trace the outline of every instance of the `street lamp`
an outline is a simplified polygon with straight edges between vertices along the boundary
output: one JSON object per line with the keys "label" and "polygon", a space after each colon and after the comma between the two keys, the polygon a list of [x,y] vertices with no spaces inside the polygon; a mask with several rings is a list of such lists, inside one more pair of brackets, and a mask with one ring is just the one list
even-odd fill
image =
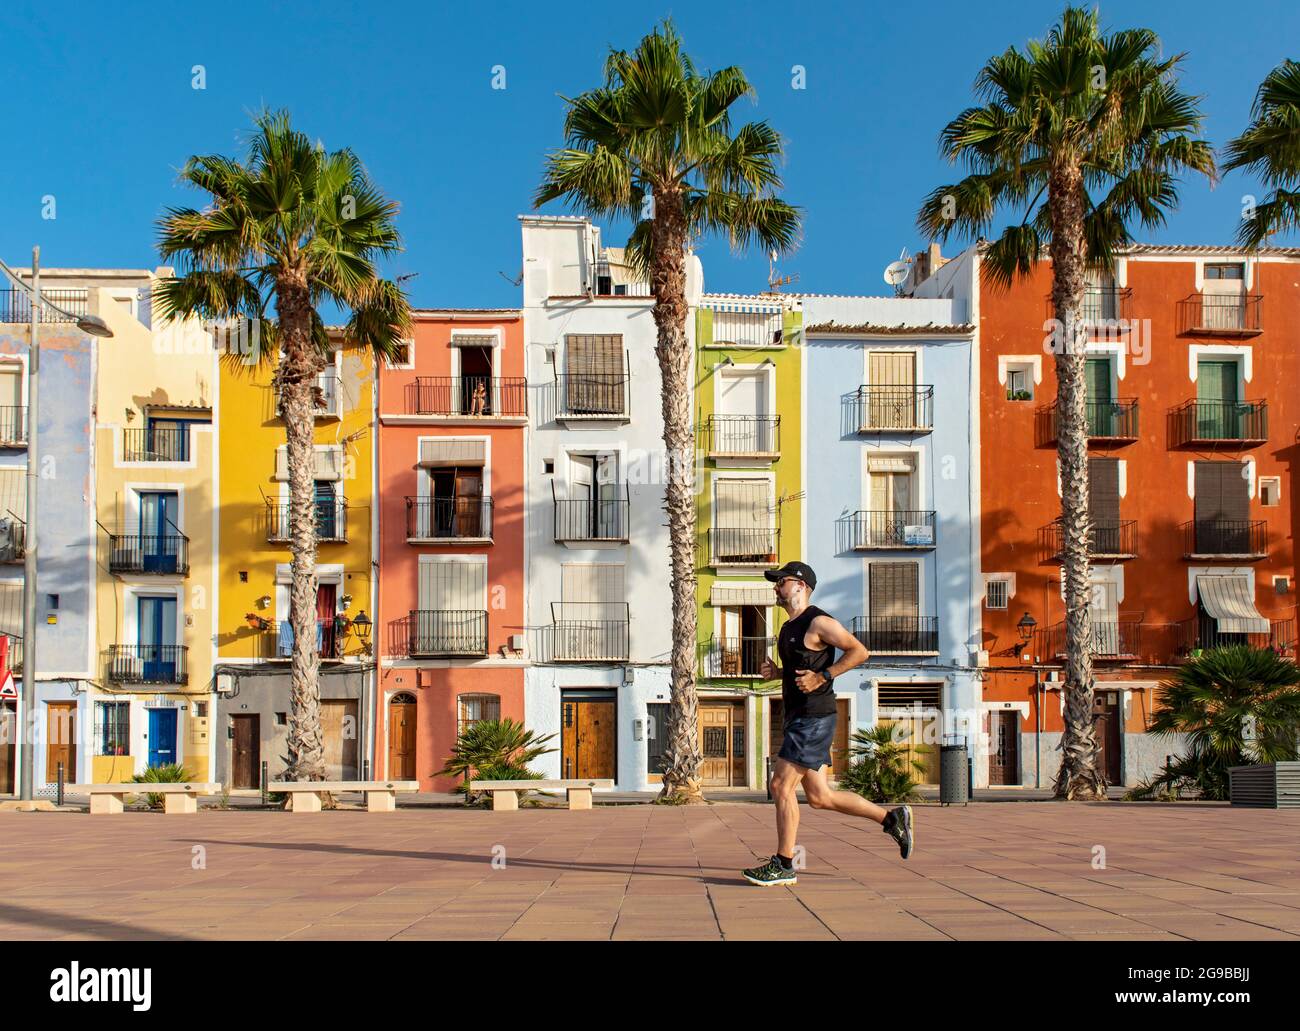
{"label": "street lamp", "polygon": [[17,714],[20,739],[23,743],[20,779],[20,801],[31,802],[33,794],[35,741],[28,732],[34,710],[36,686],[37,494],[39,457],[38,444],[38,419],[39,327],[43,308],[48,307],[75,324],[83,332],[96,337],[108,338],[114,335],[102,318],[89,314],[77,316],[51,303],[42,302],[40,287],[39,247],[34,247],[30,287],[1,260],[0,269],[21,290],[29,294],[31,315],[27,377],[27,410],[26,526],[24,536],[23,636],[24,646],[22,685]]}
{"label": "street lamp", "polygon": [[1036,625],[1036,621],[1027,610],[1016,625],[1022,641],[1015,646],[1016,655],[1018,656],[1028,644],[1032,638]]}

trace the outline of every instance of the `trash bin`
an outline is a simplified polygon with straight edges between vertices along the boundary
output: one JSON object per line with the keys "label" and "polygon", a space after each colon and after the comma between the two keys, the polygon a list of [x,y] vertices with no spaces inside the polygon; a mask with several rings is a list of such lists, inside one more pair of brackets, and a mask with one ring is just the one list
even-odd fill
{"label": "trash bin", "polygon": [[968,751],[966,744],[941,745],[940,752],[940,804],[966,804],[970,801]]}

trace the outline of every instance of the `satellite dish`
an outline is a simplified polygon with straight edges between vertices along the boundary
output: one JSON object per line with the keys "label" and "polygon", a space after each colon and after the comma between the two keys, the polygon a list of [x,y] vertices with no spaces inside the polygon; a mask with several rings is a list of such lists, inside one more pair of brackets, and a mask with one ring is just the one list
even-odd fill
{"label": "satellite dish", "polygon": [[900,260],[890,263],[884,271],[883,277],[886,283],[892,286],[897,286],[905,282],[910,273],[908,263]]}

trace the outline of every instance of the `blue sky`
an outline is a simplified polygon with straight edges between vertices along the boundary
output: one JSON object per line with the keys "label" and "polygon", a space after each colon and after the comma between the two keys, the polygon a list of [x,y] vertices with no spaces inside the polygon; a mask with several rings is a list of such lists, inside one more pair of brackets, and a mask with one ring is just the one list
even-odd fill
{"label": "blue sky", "polygon": [[[511,306],[519,293],[503,276],[518,274],[520,240],[516,215],[529,210],[546,151],[561,143],[562,99],[598,83],[608,47],[632,48],[658,17],[672,16],[701,68],[740,64],[758,90],[757,104],[740,104],[739,119],[766,118],[787,138],[786,197],[806,211],[802,246],[780,264],[809,292],[884,293],[880,270],[901,251],[923,245],[912,223],[925,192],[956,174],[937,157],[937,131],[971,100],[971,80],[988,55],[1042,34],[1060,12],[1060,3],[751,3],[564,5],[521,3],[283,3],[230,0],[201,14],[176,3],[59,6],[10,0],[0,7],[0,66],[6,70],[5,149],[0,165],[0,257],[24,265],[38,243],[46,266],[154,267],[154,222],[164,207],[199,200],[176,185],[175,172],[190,153],[241,154],[251,112],[264,106],[289,108],[297,126],[331,147],[353,147],[386,193],[400,202],[405,251],[388,268],[390,274],[420,273],[406,284],[417,306]],[[1137,2],[1102,7],[1108,27],[1146,25],[1158,31],[1167,52],[1186,51],[1183,86],[1203,97],[1207,137],[1218,146],[1244,127],[1257,83],[1300,39],[1300,4],[1265,2],[1240,15],[1220,5],[1190,0],[1178,4]],[[1152,242],[1230,242],[1250,178],[1235,173],[1212,190],[1204,181],[1185,184],[1180,209]],[[702,247],[708,289],[748,292],[764,288],[768,267],[762,254],[735,257],[722,242]],[[791,89],[791,68],[805,66],[807,89]],[[506,90],[490,88],[495,65],[506,68]],[[206,70],[206,90],[190,86],[195,64]],[[55,197],[56,219],[41,218],[44,196]]]}

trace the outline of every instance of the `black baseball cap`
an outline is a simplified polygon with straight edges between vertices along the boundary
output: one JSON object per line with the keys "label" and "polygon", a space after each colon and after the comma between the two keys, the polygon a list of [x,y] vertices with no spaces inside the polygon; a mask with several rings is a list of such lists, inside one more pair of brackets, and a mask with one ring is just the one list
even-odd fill
{"label": "black baseball cap", "polygon": [[815,589],[817,581],[816,575],[810,566],[802,562],[796,561],[790,561],[780,568],[766,571],[764,575],[767,580],[776,582],[786,577],[798,578],[807,584],[810,589]]}

